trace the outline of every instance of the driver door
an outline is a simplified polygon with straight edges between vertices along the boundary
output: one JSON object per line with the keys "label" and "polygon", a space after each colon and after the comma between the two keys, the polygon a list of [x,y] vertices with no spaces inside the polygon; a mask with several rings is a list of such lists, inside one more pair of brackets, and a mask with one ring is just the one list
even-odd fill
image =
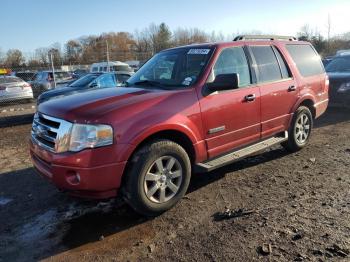
{"label": "driver door", "polygon": [[260,110],[260,92],[259,87],[252,83],[251,70],[243,47],[230,47],[222,50],[216,61],[211,74],[207,82],[212,82],[217,75],[236,73],[239,75],[239,88],[231,90],[222,91],[218,91],[204,96],[200,99],[200,103],[205,133],[205,139],[208,151],[209,158],[220,155],[239,147],[258,141],[261,135]]}

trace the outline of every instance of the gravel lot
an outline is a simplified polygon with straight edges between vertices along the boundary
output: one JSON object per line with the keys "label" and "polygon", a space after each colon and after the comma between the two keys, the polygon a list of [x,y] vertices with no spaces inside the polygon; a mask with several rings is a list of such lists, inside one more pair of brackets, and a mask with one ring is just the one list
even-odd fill
{"label": "gravel lot", "polygon": [[[50,184],[35,174],[28,156],[27,142],[31,125],[19,125],[0,129],[0,261],[32,261],[44,259],[55,261],[241,261],[350,261],[350,109],[330,109],[317,123],[309,146],[298,153],[289,154],[280,147],[276,147],[263,153],[207,174],[194,174],[188,195],[173,209],[156,218],[149,220],[138,215],[120,201],[98,202],[84,202],[59,192]],[[217,213],[224,211],[226,207],[235,210],[251,211],[245,215],[221,220]]]}

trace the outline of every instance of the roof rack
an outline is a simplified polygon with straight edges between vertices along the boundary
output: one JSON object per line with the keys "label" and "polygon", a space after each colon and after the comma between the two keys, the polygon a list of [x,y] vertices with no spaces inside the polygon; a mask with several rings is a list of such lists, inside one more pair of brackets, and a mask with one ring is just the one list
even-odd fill
{"label": "roof rack", "polygon": [[297,41],[297,38],[293,36],[288,36],[270,35],[240,35],[236,37],[235,37],[233,41],[237,41],[252,40],[282,40],[293,41]]}

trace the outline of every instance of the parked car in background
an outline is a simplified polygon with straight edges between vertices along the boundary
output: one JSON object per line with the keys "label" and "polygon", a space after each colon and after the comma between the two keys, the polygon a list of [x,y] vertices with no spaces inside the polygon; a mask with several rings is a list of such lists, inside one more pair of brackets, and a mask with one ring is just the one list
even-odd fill
{"label": "parked car in background", "polygon": [[338,56],[333,59],[326,67],[326,71],[329,77],[330,84],[329,89],[330,103],[334,105],[350,106],[350,55],[341,55],[343,56]]}
{"label": "parked car in background", "polygon": [[70,83],[73,79],[71,75],[68,72],[64,71],[55,71],[54,75],[52,71],[39,71],[34,76],[32,81],[30,81],[34,93],[34,97],[36,97],[41,94],[41,93],[51,89],[55,88],[54,79],[56,83],[56,87],[66,85]]}
{"label": "parked car in background", "polygon": [[71,74],[74,79],[78,79],[83,76],[87,74],[88,72],[89,74],[89,70],[85,69],[77,69],[73,71],[72,74]]}
{"label": "parked car in background", "polygon": [[294,37],[266,36],[240,36],[233,41],[222,43],[206,43],[179,47],[162,51],[154,56],[129,79],[126,87],[101,89],[70,96],[40,104],[34,117],[30,143],[31,158],[36,170],[59,188],[77,196],[93,198],[110,198],[119,195],[139,213],[150,216],[158,215],[174,206],[186,193],[193,169],[205,173],[228,164],[275,145],[282,144],[288,151],[295,152],[307,146],[312,133],[313,121],[326,111],[328,104],[328,79],[318,54],[309,42],[296,41]]}
{"label": "parked car in background", "polygon": [[60,87],[52,90],[47,91],[38,96],[37,103],[38,105],[46,101],[56,98],[58,98],[74,94],[88,91],[101,88],[106,88],[117,87],[121,86],[130,78],[131,74],[126,73],[122,74],[114,73],[90,73],[83,76],[77,80],[64,87]]}
{"label": "parked car in background", "polygon": [[27,82],[33,80],[34,75],[35,77],[36,72],[32,71],[18,71],[20,72],[16,72],[15,71],[14,76],[18,77]]}
{"label": "parked car in background", "polygon": [[31,86],[26,82],[20,78],[13,76],[0,76],[0,103],[5,102],[9,102],[19,100],[29,100],[33,99],[33,92]]}
{"label": "parked car in background", "polygon": [[325,68],[331,61],[332,61],[334,57],[330,56],[332,57],[326,57],[322,59],[322,62]]}
{"label": "parked car in background", "polygon": [[112,62],[107,62],[93,63],[91,66],[90,72],[110,72],[129,73],[134,73],[134,71],[128,64],[118,61],[110,61]]}
{"label": "parked car in background", "polygon": [[350,55],[350,49],[346,49],[344,50],[339,50],[336,52],[336,56],[346,56]]}

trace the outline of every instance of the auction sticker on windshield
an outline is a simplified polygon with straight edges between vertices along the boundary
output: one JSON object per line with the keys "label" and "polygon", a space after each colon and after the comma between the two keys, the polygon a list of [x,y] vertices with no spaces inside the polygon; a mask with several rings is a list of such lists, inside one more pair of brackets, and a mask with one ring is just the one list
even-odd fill
{"label": "auction sticker on windshield", "polygon": [[187,54],[202,55],[207,55],[210,51],[210,49],[190,49]]}

